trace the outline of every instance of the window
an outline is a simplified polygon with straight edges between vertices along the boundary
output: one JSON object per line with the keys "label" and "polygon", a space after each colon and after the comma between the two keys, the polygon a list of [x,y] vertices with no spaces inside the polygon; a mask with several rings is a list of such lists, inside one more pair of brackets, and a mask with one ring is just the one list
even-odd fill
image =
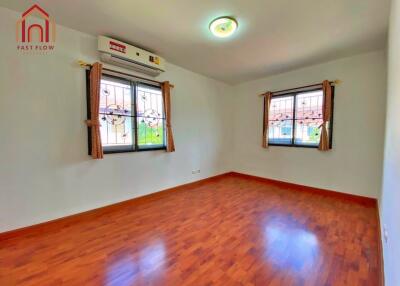
{"label": "window", "polygon": [[[100,126],[101,139],[104,153],[133,152],[138,151],[166,149],[165,136],[165,122],[162,93],[160,87],[126,79],[103,74],[101,82],[99,115],[101,127]],[[88,95],[88,102],[90,98]]]}
{"label": "window", "polygon": [[[278,95],[274,95],[271,100],[269,116],[269,131],[268,138],[270,146],[283,146],[318,147],[320,139],[320,126],[323,122],[322,117],[323,95],[322,88],[316,90],[302,91],[293,93]],[[333,115],[329,122],[328,131],[330,134],[330,146],[332,146],[332,129]],[[332,86],[332,96],[334,89]]]}

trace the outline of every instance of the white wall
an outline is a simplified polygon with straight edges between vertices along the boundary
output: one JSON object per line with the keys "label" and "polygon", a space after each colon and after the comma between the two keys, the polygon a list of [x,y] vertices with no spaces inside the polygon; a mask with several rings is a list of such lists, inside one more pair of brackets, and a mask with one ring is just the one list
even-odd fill
{"label": "white wall", "polygon": [[400,77],[400,0],[393,0],[391,9],[388,60],[388,82],[387,105],[386,130],[384,160],[383,185],[382,196],[380,201],[381,221],[381,226],[386,228],[388,233],[388,241],[383,243],[386,286],[396,286],[400,285],[400,209],[399,205],[400,201],[400,186],[399,182],[400,176]]}
{"label": "white wall", "polygon": [[[236,93],[234,105],[235,110],[234,135],[234,166],[236,171],[264,177],[342,192],[377,198],[381,187],[381,178],[385,111],[386,67],[385,52],[379,51],[314,66],[242,84],[236,87]],[[258,95],[268,90],[272,91],[319,82],[325,79],[339,79],[343,81],[335,90],[335,101],[333,139],[333,149],[329,152],[321,152],[315,149],[270,146],[268,150],[261,149],[263,100]]]}
{"label": "white wall", "polygon": [[[97,61],[96,38],[61,26],[57,27],[56,51],[48,54],[34,54],[17,51],[15,39],[15,23],[20,15],[15,12],[0,7],[0,232],[38,223],[110,204],[233,170],[280,180],[377,198],[380,187],[384,126],[386,65],[384,52],[375,52],[307,68],[232,87],[170,64],[159,80],[168,79],[176,86],[172,93],[173,125],[177,152],[170,154],[161,151],[106,155],[104,160],[93,160],[87,155],[86,104],[85,78],[84,71],[75,63],[79,58],[90,62]],[[326,79],[340,79],[344,82],[336,89],[334,131],[334,149],[326,154],[311,149],[271,147],[268,151],[261,148],[262,100],[256,95],[268,89],[273,90],[317,82]],[[200,175],[191,175],[192,169],[201,169]]]}
{"label": "white wall", "polygon": [[[87,130],[84,122],[86,115],[85,73],[77,64],[78,58],[91,62],[96,60],[96,38],[58,25],[56,47],[54,53],[44,54],[22,53],[16,49],[15,24],[19,14],[0,7],[0,197],[0,232],[9,230],[57,218],[110,204],[225,172],[230,170],[228,147],[232,139],[230,125],[232,114],[229,107],[230,87],[226,85],[170,64],[167,65],[167,71],[160,79],[167,79],[175,85],[172,95],[173,127],[177,152],[168,154],[162,151],[107,155],[104,160],[92,160],[87,154]],[[201,169],[200,175],[191,175],[192,169]]]}

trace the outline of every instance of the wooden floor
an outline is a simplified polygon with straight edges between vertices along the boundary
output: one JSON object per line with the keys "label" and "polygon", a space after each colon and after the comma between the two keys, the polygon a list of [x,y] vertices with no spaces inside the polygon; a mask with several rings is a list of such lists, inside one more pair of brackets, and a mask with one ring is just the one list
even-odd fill
{"label": "wooden floor", "polygon": [[323,195],[317,192],[310,192],[285,185],[274,184],[236,175],[229,175],[216,179],[122,204],[107,211],[78,216],[66,221],[59,221],[37,230],[29,230],[10,238],[0,238],[0,285],[33,285],[37,286],[54,285],[197,285],[319,285],[352,285],[380,285],[377,211],[374,202],[364,203],[355,200]]}

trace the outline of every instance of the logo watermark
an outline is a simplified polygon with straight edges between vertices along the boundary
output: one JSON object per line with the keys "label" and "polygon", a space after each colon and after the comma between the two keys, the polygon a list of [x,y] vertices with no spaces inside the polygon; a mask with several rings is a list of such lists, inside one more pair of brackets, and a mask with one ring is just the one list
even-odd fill
{"label": "logo watermark", "polygon": [[54,19],[50,17],[48,13],[38,5],[34,3],[34,5],[24,12],[21,17],[16,24],[16,32],[17,50],[24,51],[40,51],[45,52],[54,50],[55,46],[54,45],[56,37],[56,25]]}

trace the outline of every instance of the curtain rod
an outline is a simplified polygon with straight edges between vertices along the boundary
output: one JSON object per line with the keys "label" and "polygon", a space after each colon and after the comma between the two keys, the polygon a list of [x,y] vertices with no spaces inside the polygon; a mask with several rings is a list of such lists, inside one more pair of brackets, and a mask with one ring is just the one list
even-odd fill
{"label": "curtain rod", "polygon": [[[317,84],[308,85],[295,88],[293,88],[282,90],[272,92],[272,94],[280,93],[285,92],[292,91],[300,89],[308,88],[313,87],[322,86],[323,83],[315,83]],[[340,79],[328,82],[332,85],[337,85],[341,83]],[[264,94],[260,94],[259,96],[263,96],[267,93],[262,93]]]}
{"label": "curtain rod", "polygon": [[[128,76],[133,77],[147,81],[156,83],[158,84],[162,84],[162,82],[146,78],[138,76],[131,74],[126,73],[115,70],[110,69],[106,68],[103,68],[103,70],[116,73],[120,73],[119,74]],[[90,68],[92,65],[81,60],[79,60],[78,63],[81,67],[87,68],[88,67]],[[171,86],[169,87],[174,88],[174,85],[172,84],[169,85]]]}

